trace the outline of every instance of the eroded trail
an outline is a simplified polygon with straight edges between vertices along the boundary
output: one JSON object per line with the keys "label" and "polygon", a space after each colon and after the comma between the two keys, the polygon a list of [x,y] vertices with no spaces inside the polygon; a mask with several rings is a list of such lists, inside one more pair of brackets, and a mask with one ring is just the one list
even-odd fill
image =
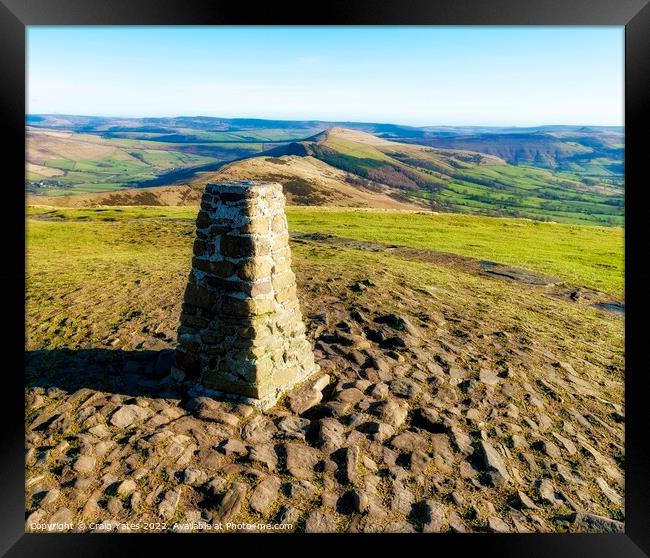
{"label": "eroded trail", "polygon": [[[117,261],[78,279],[59,270],[68,295],[60,299],[61,284],[49,285],[43,276],[32,288],[32,321],[39,301],[48,300],[49,315],[32,338],[27,360],[27,481],[25,499],[28,521],[99,521],[108,526],[130,521],[285,522],[305,531],[584,531],[622,528],[624,488],[623,321],[568,299],[549,296],[549,289],[570,289],[563,285],[518,281],[466,257],[314,236],[295,236],[292,248],[303,314],[318,363],[330,379],[318,396],[307,385],[264,416],[246,406],[190,397],[167,379],[189,257],[165,262],[164,274],[151,263],[145,276],[133,261]],[[120,319],[120,305],[129,307],[129,319]],[[64,312],[68,325],[55,326]]]}
{"label": "eroded trail", "polygon": [[486,277],[511,281],[527,287],[543,287],[543,292],[551,296],[591,306],[603,311],[624,315],[625,306],[623,301],[612,297],[607,293],[581,286],[569,286],[564,280],[517,267],[509,266],[491,261],[481,260],[456,254],[371,241],[362,241],[330,234],[312,233],[292,233],[293,242],[306,243],[317,243],[357,250],[365,250],[374,252],[387,253],[396,257],[447,266]]}

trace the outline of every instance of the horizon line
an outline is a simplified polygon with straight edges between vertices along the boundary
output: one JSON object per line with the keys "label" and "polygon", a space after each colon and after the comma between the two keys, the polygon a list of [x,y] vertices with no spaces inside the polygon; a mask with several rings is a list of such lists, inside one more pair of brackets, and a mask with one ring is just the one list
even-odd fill
{"label": "horizon line", "polygon": [[160,118],[209,118],[227,120],[263,120],[270,121],[303,122],[341,123],[362,124],[375,124],[399,126],[412,128],[445,127],[475,127],[498,128],[525,128],[558,127],[564,126],[569,127],[595,127],[624,128],[625,124],[607,124],[581,123],[561,124],[557,123],[537,124],[502,124],[498,125],[492,124],[426,124],[422,125],[404,124],[395,122],[381,121],[348,120],[334,120],[314,118],[279,118],[251,116],[227,117],[223,116],[178,114],[173,116],[133,116],[98,114],[81,114],[50,112],[37,112],[33,113],[25,113],[25,116],[63,116],[86,117],[112,118],[135,119]]}

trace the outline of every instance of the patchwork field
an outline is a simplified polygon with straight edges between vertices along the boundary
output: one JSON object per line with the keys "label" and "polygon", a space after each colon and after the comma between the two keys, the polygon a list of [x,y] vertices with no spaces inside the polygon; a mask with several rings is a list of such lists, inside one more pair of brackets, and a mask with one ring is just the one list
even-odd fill
{"label": "patchwork field", "polygon": [[483,153],[404,144],[384,139],[362,132],[340,128],[332,128],[307,141],[278,148],[270,153],[293,153],[299,148],[332,166],[357,175],[367,180],[391,186],[400,193],[427,203],[434,210],[461,213],[530,218],[537,220],[610,225],[622,225],[624,200],[622,189],[603,183],[587,183],[570,174],[554,172],[539,167],[509,164],[501,158]]}
{"label": "patchwork field", "polygon": [[463,149],[491,154],[501,157],[510,163],[551,169],[564,172],[588,183],[605,183],[615,186],[622,186],[624,174],[623,156],[624,148],[624,130],[614,127],[544,127],[540,129],[513,129],[496,130],[484,129],[444,131],[432,130],[421,137],[406,140],[412,143],[455,149]]}
{"label": "patchwork field", "polygon": [[416,128],[386,124],[276,121],[190,117],[151,119],[115,119],[95,117],[38,115],[28,117],[27,192],[35,197],[119,191],[119,201],[125,205],[130,194],[140,203],[156,204],[155,194],[128,193],[134,189],[180,185],[197,189],[207,176],[214,178],[276,180],[282,183],[290,204],[412,209],[419,207],[447,212],[525,218],[569,223],[623,226],[624,214],[623,132],[617,128],[559,127],[522,129],[460,128]]}
{"label": "patchwork field", "polygon": [[71,131],[67,132],[50,129],[28,127],[26,159],[27,171],[27,191],[32,194],[51,196],[116,191],[126,188],[166,185],[186,177],[193,177],[195,173],[203,169],[215,169],[222,163],[244,157],[256,155],[268,148],[266,142],[274,143],[280,138],[297,139],[290,130],[278,132],[270,130],[244,134],[207,134],[181,135],[177,134],[153,135],[142,134],[132,137],[127,134],[108,133],[100,135]]}
{"label": "patchwork field", "polygon": [[28,209],[27,235],[26,519],[102,521],[106,528],[123,521],[163,521],[167,526],[186,521],[285,522],[300,531],[620,531],[624,517],[624,367],[623,232],[620,228],[542,223],[524,220],[419,212],[288,207],[294,267],[304,319],[319,365],[331,377],[320,404],[297,417],[283,401],[266,417],[244,405],[196,403],[167,378],[191,256],[197,207],[108,207],[73,209],[38,207]]}

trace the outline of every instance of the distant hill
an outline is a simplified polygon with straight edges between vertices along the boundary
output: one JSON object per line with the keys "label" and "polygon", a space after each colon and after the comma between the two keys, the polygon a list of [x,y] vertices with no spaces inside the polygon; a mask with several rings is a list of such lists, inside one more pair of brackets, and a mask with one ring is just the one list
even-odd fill
{"label": "distant hill", "polygon": [[199,172],[181,185],[156,188],[123,190],[119,192],[66,199],[36,198],[38,203],[72,206],[85,205],[179,205],[198,202],[204,183],[226,179],[248,179],[271,180],[282,183],[289,204],[300,205],[418,209],[492,215],[526,217],[533,219],[581,223],[622,224],[624,199],[619,188],[603,185],[588,185],[572,176],[530,166],[512,165],[497,156],[464,150],[446,149],[395,142],[361,131],[336,127],[313,135],[304,140],[292,142],[269,149],[263,155],[229,163],[214,171]]}
{"label": "distant hill", "polygon": [[190,206],[199,204],[203,191],[203,185],[197,184],[190,185],[186,184],[181,184],[172,186],[124,189],[106,192],[76,194],[63,196],[29,195],[27,199],[28,206],[47,206],[69,208],[76,208],[110,206]]}
{"label": "distant hill", "polygon": [[282,183],[287,205],[306,205],[390,209],[427,209],[427,203],[411,197],[388,186],[360,179],[354,175],[333,167],[313,157],[283,156],[279,157],[257,157],[231,163],[214,172],[198,173],[191,183],[160,187],[125,189],[111,192],[65,196],[30,196],[29,204],[63,207],[124,206],[137,205],[166,206],[197,205],[200,201],[205,184],[221,180],[243,180],[252,179],[272,181]]}
{"label": "distant hill", "polygon": [[539,130],[525,131],[481,132],[473,134],[465,132],[456,133],[430,132],[410,138],[400,137],[399,141],[452,149],[464,149],[486,153],[498,156],[513,164],[523,164],[567,172],[581,178],[589,183],[604,183],[622,186],[624,173],[624,149],[622,131],[607,129],[581,128],[574,130]]}
{"label": "distant hill", "polygon": [[83,193],[109,191],[131,186],[154,185],[161,176],[177,174],[184,169],[216,168],[224,162],[240,157],[258,153],[260,148],[247,149],[211,150],[207,155],[198,150],[194,153],[173,144],[139,140],[106,138],[93,134],[47,129],[27,128],[26,169],[27,173],[26,188],[29,193],[36,194]]}
{"label": "distant hill", "polygon": [[228,179],[239,180],[254,179],[280,182],[283,186],[283,190],[288,203],[295,205],[325,205],[343,207],[362,207],[402,209],[420,209],[428,207],[425,200],[415,199],[407,194],[386,184],[361,178],[357,175],[332,166],[317,158],[308,156],[287,155],[279,157],[256,157],[228,164],[213,175],[207,172],[205,179]]}
{"label": "distant hill", "polygon": [[604,184],[588,184],[572,175],[553,172],[532,166],[508,164],[505,160],[497,156],[465,150],[434,148],[428,146],[400,143],[355,130],[333,128],[305,140],[274,148],[266,153],[278,156],[287,154],[309,156],[369,181],[386,185],[413,198],[428,202],[432,210],[526,217],[534,219],[611,224],[622,224],[624,200],[621,189]]}
{"label": "distant hill", "polygon": [[173,150],[225,160],[230,160],[264,151],[273,145],[300,140],[333,127],[340,127],[369,133],[394,141],[443,148],[469,150],[494,155],[512,164],[530,165],[570,173],[576,178],[594,184],[599,183],[622,187],[624,170],[624,132],[623,127],[580,126],[496,127],[474,126],[428,126],[418,127],[387,123],[337,122],[314,120],[297,121],[189,116],[162,118],[123,118],[67,115],[28,115],[26,123],[33,129],[47,129],[97,135],[107,140],[124,139],[145,141],[173,146]]}
{"label": "distant hill", "polygon": [[[68,115],[27,115],[26,124],[35,127],[98,134],[109,136],[140,137],[144,134],[151,136],[166,134],[195,134],[217,142],[226,139],[259,139],[265,136],[264,131],[285,132],[291,137],[297,129],[303,132],[302,137],[306,136],[305,131],[315,133],[336,126],[359,130],[377,134],[389,134],[408,137],[426,133],[426,129],[389,123],[371,123],[340,121],[306,120],[299,121],[291,120],[278,120],[247,118],[229,118],[194,116],[165,117],[155,118],[128,118]],[[209,138],[205,133],[229,133],[235,136],[219,135]],[[273,141],[273,137],[267,136],[268,141]],[[260,135],[250,134],[258,131]]]}

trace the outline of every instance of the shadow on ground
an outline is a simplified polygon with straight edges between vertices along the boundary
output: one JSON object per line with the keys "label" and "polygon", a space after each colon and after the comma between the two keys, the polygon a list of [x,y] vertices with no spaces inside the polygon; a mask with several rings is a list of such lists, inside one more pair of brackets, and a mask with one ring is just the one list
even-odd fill
{"label": "shadow on ground", "polygon": [[170,349],[155,351],[150,350],[136,351],[115,350],[98,348],[77,350],[62,348],[58,349],[27,351],[25,358],[25,384],[27,388],[41,387],[46,389],[56,387],[69,393],[73,393],[83,388],[136,397],[141,396],[168,398],[181,398],[181,391],[170,381],[169,377],[174,351]]}

